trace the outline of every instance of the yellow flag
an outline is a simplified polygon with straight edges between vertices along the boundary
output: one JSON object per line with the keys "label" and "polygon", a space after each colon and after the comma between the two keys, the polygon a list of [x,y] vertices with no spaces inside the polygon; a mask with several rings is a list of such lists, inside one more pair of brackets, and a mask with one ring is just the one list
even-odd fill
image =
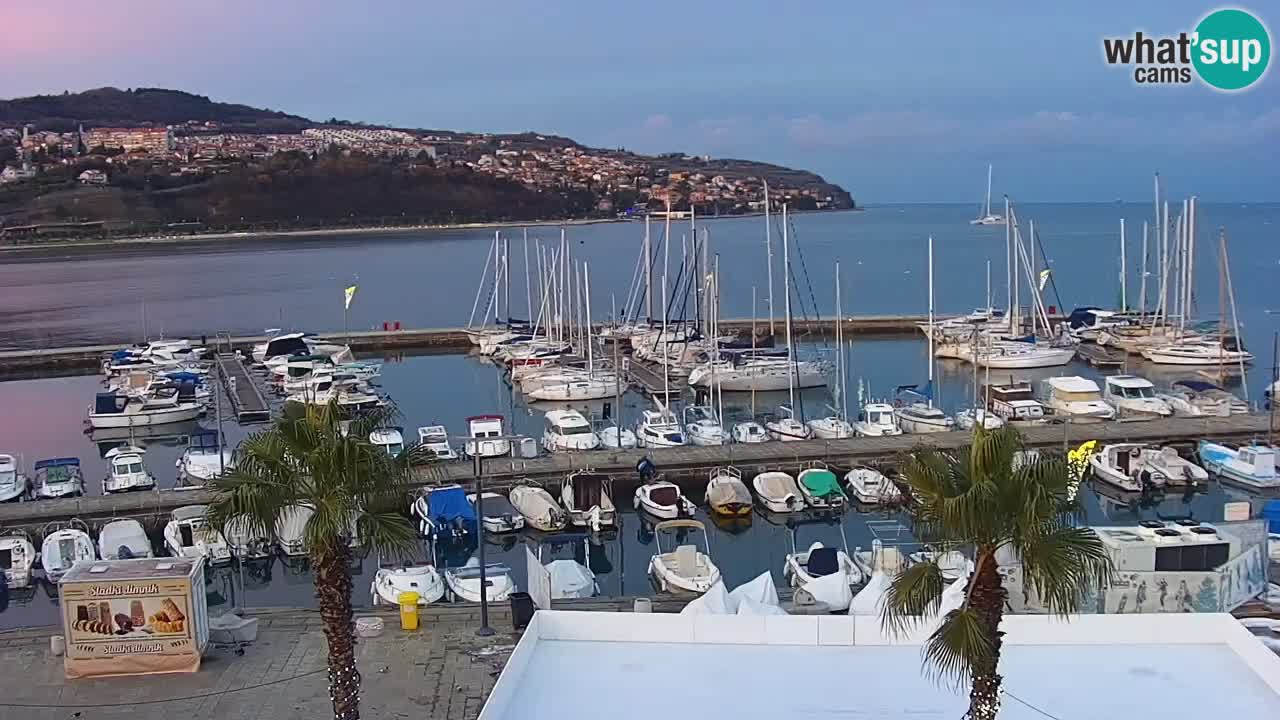
{"label": "yellow flag", "polygon": [[344,308],[348,310],[350,306],[357,289],[357,285],[351,285],[353,286],[346,287],[344,292],[345,296]]}
{"label": "yellow flag", "polygon": [[1046,285],[1051,274],[1050,269],[1045,269],[1040,272],[1039,277],[1039,290],[1043,291]]}

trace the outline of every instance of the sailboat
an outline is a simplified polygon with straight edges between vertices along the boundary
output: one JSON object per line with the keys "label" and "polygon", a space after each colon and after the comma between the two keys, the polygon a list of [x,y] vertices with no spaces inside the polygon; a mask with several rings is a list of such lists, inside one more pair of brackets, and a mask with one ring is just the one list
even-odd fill
{"label": "sailboat", "polygon": [[987,187],[984,205],[978,217],[970,221],[970,225],[1002,225],[1006,224],[1006,219],[1002,216],[992,212],[991,200],[992,174],[993,167],[990,163],[988,169],[988,176]]}
{"label": "sailboat", "polygon": [[[941,410],[933,406],[934,340],[934,332],[929,332],[928,337],[928,383],[923,392],[916,392],[916,386],[901,386],[898,390],[900,395],[909,395],[895,409],[895,415],[902,431],[908,433],[921,433],[944,432],[952,430],[954,421]],[[933,239],[930,235],[928,242],[928,318],[931,328],[934,321],[933,271]]]}
{"label": "sailboat", "polygon": [[787,205],[783,204],[783,240],[785,329],[787,349],[789,403],[779,408],[780,414],[765,424],[766,430],[772,438],[782,441],[794,441],[811,439],[813,430],[800,419],[795,417],[796,400],[795,371],[795,355],[792,334],[790,283],[790,259],[788,238]]}
{"label": "sailboat", "polygon": [[834,398],[835,404],[830,407],[831,414],[826,417],[810,420],[807,424],[816,438],[823,439],[846,439],[854,436],[854,428],[847,418],[845,355],[845,348],[843,344],[843,317],[840,290],[840,268],[838,260],[835,264],[836,286],[836,325],[835,329],[837,354],[836,375],[836,385]]}

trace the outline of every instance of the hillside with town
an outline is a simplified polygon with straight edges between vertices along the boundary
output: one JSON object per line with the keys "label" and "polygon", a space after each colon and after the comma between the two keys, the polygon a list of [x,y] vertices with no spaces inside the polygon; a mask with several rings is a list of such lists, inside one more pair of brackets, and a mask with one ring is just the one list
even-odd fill
{"label": "hillside with town", "polygon": [[336,120],[318,122],[279,112],[217,102],[184,92],[156,89],[120,90],[106,88],[80,93],[0,101],[0,234],[11,240],[63,236],[109,236],[216,231],[261,231],[311,228],[635,217],[671,206],[713,216],[762,211],[767,188],[770,201],[800,210],[849,209],[855,206],[850,193],[812,173],[761,163],[675,153],[655,156],[586,147],[566,138],[535,133],[497,134],[381,127]]}

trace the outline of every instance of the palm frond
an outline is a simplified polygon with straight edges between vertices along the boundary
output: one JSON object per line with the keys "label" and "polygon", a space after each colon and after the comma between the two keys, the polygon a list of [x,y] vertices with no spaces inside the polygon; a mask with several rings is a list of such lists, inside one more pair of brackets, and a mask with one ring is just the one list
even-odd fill
{"label": "palm frond", "polygon": [[1033,587],[1049,611],[1061,616],[1066,616],[1078,610],[1083,591],[1091,587],[1104,588],[1109,582],[1112,570],[1111,560],[1096,533],[1091,528],[1065,527],[1047,527],[1038,532],[1030,532],[1021,536],[1015,546],[1020,554],[1024,576]]}
{"label": "palm frond", "polygon": [[951,611],[937,629],[933,632],[924,645],[924,662],[927,673],[937,681],[962,686],[971,679],[973,667],[991,663],[995,658],[995,648],[984,628],[980,615],[975,608],[970,607]]}
{"label": "palm frond", "polygon": [[918,623],[935,615],[939,607],[945,585],[940,568],[933,561],[913,563],[898,573],[893,579],[886,593],[881,610],[882,625],[896,634],[904,633]]}

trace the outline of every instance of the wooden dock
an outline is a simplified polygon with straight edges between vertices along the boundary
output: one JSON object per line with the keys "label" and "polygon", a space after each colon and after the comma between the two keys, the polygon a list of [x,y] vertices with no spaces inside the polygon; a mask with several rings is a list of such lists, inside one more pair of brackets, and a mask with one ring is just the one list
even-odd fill
{"label": "wooden dock", "polygon": [[271,417],[271,409],[255,379],[248,371],[239,356],[234,353],[224,352],[216,355],[216,366],[220,383],[225,391],[237,420],[241,425],[269,421]]}
{"label": "wooden dock", "polygon": [[1076,357],[1096,368],[1102,369],[1107,368],[1120,368],[1127,362],[1127,353],[1117,348],[1105,347],[1090,343],[1082,343],[1076,347]]}
{"label": "wooden dock", "polygon": [[[615,477],[615,495],[627,503],[627,488],[636,484],[636,462],[648,455],[664,475],[696,494],[702,491],[710,468],[733,464],[749,478],[762,471],[780,469],[793,472],[806,462],[823,461],[838,469],[860,464],[889,465],[902,453],[924,443],[947,451],[962,448],[971,438],[965,431],[938,434],[808,441],[643,450],[604,450],[582,453],[562,453],[531,459],[505,458],[486,460],[484,467],[485,485],[499,491],[521,482],[556,486],[569,472],[589,468]],[[1052,449],[1072,448],[1090,439],[1102,443],[1137,442],[1186,445],[1203,438],[1239,442],[1266,439],[1270,417],[1264,413],[1217,418],[1173,418],[1134,422],[1070,423],[1024,428],[1023,437],[1029,447]],[[121,516],[158,520],[178,506],[210,502],[213,493],[203,489],[165,490],[0,505],[0,527],[35,526],[74,517],[93,522]],[[469,487],[473,484],[472,463],[464,461],[416,467],[412,480],[414,487],[457,483]]]}

